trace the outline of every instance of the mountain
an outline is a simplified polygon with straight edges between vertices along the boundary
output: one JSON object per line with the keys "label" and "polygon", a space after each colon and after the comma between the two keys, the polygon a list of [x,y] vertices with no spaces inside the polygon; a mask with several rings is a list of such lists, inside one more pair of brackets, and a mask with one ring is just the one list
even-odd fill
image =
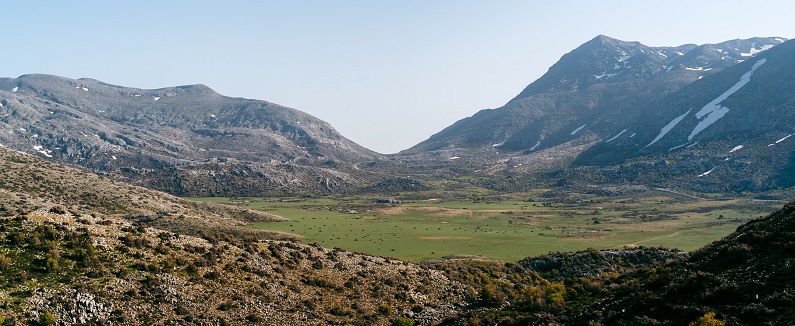
{"label": "mountain", "polygon": [[93,170],[118,175],[140,184],[182,195],[210,195],[234,193],[234,189],[222,189],[225,182],[216,180],[244,174],[258,190],[242,189],[242,193],[288,193],[301,190],[323,192],[341,191],[355,179],[333,168],[347,168],[353,163],[378,159],[381,155],[366,149],[345,138],[327,123],[300,111],[263,101],[225,97],[202,84],[149,90],[117,86],[90,79],[71,79],[48,75],[25,75],[18,78],[0,79],[0,144],[57,161],[84,166]]}
{"label": "mountain", "polygon": [[500,108],[483,110],[468,118],[463,119],[402,153],[407,154],[461,148],[474,150],[473,155],[498,151],[521,151],[530,152],[553,147],[580,138],[597,137],[647,113],[644,109],[670,94],[693,82],[722,70],[785,41],[780,38],[757,38],[697,46],[691,44],[674,47],[650,47],[637,42],[627,42],[600,35],[565,55],[540,78],[526,87],[520,94]]}
{"label": "mountain", "polygon": [[714,74],[696,81],[650,106],[646,113],[613,129],[612,134],[600,134],[604,140],[585,150],[574,162],[581,166],[622,166],[609,169],[627,179],[643,178],[640,165],[656,164],[667,173],[663,177],[673,182],[686,183],[699,190],[716,189],[715,185],[723,185],[721,191],[756,191],[773,188],[785,188],[795,186],[795,180],[791,172],[795,166],[795,145],[789,137],[795,133],[795,91],[795,82],[791,77],[795,72],[795,42],[788,41]]}

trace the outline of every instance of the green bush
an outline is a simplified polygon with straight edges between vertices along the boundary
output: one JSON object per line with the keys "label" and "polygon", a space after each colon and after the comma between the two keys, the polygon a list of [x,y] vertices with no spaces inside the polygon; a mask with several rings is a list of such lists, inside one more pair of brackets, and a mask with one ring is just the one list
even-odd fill
{"label": "green bush", "polygon": [[56,321],[56,319],[52,314],[51,312],[47,311],[42,313],[39,316],[39,325],[46,326],[50,326],[55,325]]}
{"label": "green bush", "polygon": [[386,303],[382,303],[378,308],[378,312],[383,315],[388,315],[392,310],[392,306]]}
{"label": "green bush", "polygon": [[396,319],[392,322],[392,326],[413,326],[415,325],[413,320],[409,318],[402,317]]}
{"label": "green bush", "polygon": [[11,258],[0,254],[0,270],[5,270],[9,268],[11,264],[12,260]]}

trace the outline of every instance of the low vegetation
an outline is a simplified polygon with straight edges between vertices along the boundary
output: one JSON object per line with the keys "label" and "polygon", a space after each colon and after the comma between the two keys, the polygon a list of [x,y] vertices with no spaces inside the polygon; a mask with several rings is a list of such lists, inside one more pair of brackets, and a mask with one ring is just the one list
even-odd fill
{"label": "low vegetation", "polygon": [[326,247],[338,247],[354,251],[415,261],[469,255],[514,261],[555,251],[576,251],[591,247],[601,249],[620,249],[640,246],[677,248],[686,251],[693,250],[731,233],[739,225],[773,210],[776,204],[767,202],[754,202],[749,199],[698,200],[666,192],[652,190],[630,196],[612,196],[570,193],[565,197],[541,197],[542,193],[530,193],[463,199],[389,200],[369,197],[349,197],[300,199],[228,198],[198,198],[198,200],[237,205],[285,216],[289,221],[273,223],[253,223],[255,228],[298,234],[304,243],[317,243]]}
{"label": "low vegetation", "polygon": [[[764,206],[741,208],[736,201],[675,201],[665,196],[648,197],[638,202],[584,198],[569,200],[533,200],[474,198],[470,201],[418,202],[324,199],[270,202],[239,198],[217,200],[270,211],[264,212],[214,203],[197,203],[113,181],[70,168],[47,163],[24,154],[0,149],[0,276],[0,320],[5,324],[65,325],[72,324],[104,324],[131,325],[152,324],[451,325],[601,324],[606,325],[658,324],[662,325],[769,324],[788,324],[794,320],[790,265],[795,251],[795,203],[765,218],[742,224],[736,232],[691,253],[639,245],[607,250],[587,249],[574,252],[551,252],[532,258],[505,260],[468,256],[429,257],[421,263],[307,242],[287,233],[252,229],[248,223],[300,223],[296,217],[286,222],[278,215],[290,208],[305,220],[327,217],[390,228],[405,229],[432,224],[451,232],[483,230],[481,234],[502,236],[515,229],[577,224],[614,230],[660,224],[683,228],[704,218],[723,227],[729,221],[757,214]],[[575,242],[570,236],[535,237]],[[525,215],[542,216],[536,221],[520,218]],[[649,207],[663,200],[656,212]],[[334,224],[318,219],[328,229]]]}

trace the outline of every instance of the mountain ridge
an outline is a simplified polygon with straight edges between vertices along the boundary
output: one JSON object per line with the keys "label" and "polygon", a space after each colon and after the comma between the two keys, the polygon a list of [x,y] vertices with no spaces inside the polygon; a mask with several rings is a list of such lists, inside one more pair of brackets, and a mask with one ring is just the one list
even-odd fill
{"label": "mountain ridge", "polygon": [[[114,174],[140,184],[183,195],[216,195],[220,193],[203,190],[201,184],[217,184],[223,181],[199,171],[207,170],[208,164],[222,176],[244,173],[246,168],[224,162],[251,162],[253,168],[261,173],[249,174],[255,183],[263,188],[259,191],[250,188],[246,193],[251,194],[310,192],[319,194],[350,191],[359,178],[349,175],[353,163],[382,159],[383,155],[371,151],[345,138],[328,123],[303,112],[265,101],[226,97],[201,84],[170,87],[150,90],[113,85],[88,78],[74,79],[42,74],[31,74],[0,80],[0,144],[61,162],[80,165],[96,171]],[[175,178],[197,186],[176,189],[177,183],[149,182],[154,179]],[[219,194],[233,195],[233,188]],[[295,187],[291,179],[306,186]]]}

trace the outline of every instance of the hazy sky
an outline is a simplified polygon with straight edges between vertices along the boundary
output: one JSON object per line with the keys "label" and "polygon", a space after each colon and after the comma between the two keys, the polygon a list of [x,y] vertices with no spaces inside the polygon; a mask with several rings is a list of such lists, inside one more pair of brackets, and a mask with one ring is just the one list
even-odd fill
{"label": "hazy sky", "polygon": [[331,123],[346,137],[378,152],[391,153],[410,147],[456,121],[482,109],[500,107],[545,72],[559,57],[599,34],[653,46],[712,43],[756,36],[795,37],[795,1],[636,1],[471,1],[459,0],[263,1],[23,1],[3,2],[0,23],[0,77],[16,77],[23,74],[44,73],[73,78],[88,77],[127,87],[154,88],[203,83],[224,95],[260,99],[302,110]]}

